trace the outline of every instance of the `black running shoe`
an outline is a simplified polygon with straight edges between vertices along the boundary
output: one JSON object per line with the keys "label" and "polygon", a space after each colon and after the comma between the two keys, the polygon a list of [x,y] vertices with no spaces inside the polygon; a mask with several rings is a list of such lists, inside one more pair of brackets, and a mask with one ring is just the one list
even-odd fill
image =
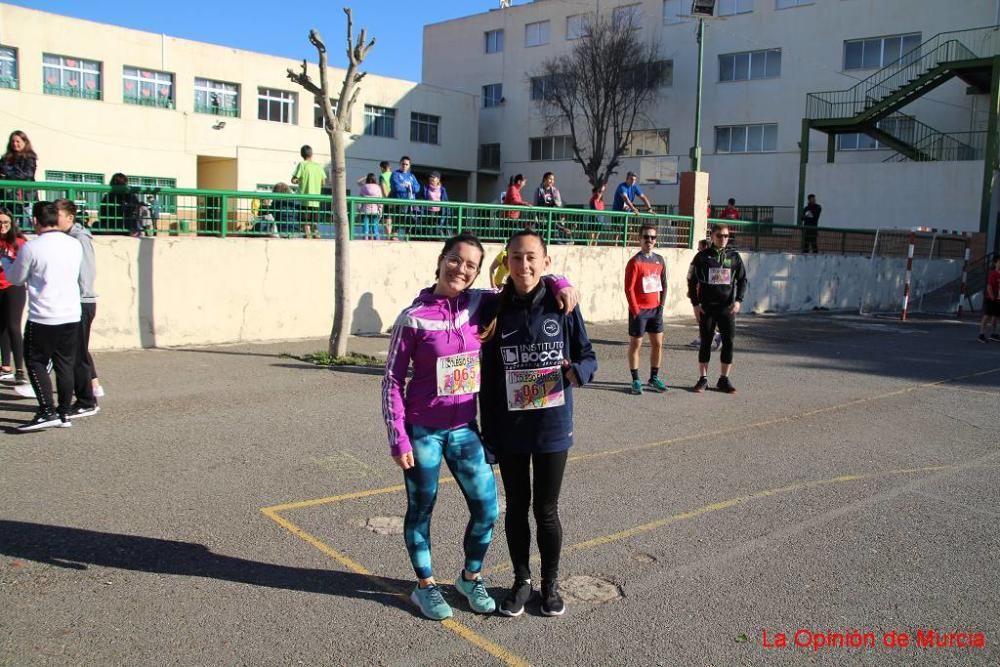
{"label": "black running shoe", "polygon": [[79,417],[86,417],[91,416],[100,411],[100,407],[96,405],[90,406],[84,406],[79,403],[74,403],[67,415],[69,419],[75,419]]}
{"label": "black running shoe", "polygon": [[524,610],[524,606],[531,596],[532,592],[531,580],[515,580],[510,592],[501,604],[499,610],[502,615],[510,617],[515,617],[521,615]]}
{"label": "black running shoe", "polygon": [[1000,342],[1000,334],[996,333],[993,333],[989,338],[990,341],[996,342]]}
{"label": "black running shoe", "polygon": [[717,385],[717,389],[723,392],[730,394],[736,394],[736,389],[732,384],[727,376],[720,376]]}
{"label": "black running shoe", "polygon": [[[57,413],[46,411],[39,411],[30,421],[17,427],[18,432],[27,432],[49,428],[63,426],[63,421]],[[65,425],[69,425],[68,420]]]}
{"label": "black running shoe", "polygon": [[558,581],[554,579],[552,580],[543,580],[541,586],[541,611],[544,616],[561,616],[565,611],[565,605],[558,591]]}
{"label": "black running shoe", "polygon": [[703,393],[708,386],[708,380],[706,376],[701,376],[693,388],[694,393]]}
{"label": "black running shoe", "polygon": [[977,338],[977,341],[984,344],[988,343],[988,340],[984,334],[979,334]]}

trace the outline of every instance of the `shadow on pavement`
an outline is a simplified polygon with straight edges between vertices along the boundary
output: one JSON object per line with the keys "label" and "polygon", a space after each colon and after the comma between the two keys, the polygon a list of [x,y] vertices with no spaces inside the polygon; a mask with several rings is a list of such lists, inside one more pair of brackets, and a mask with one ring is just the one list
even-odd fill
{"label": "shadow on pavement", "polygon": [[298,363],[279,363],[271,364],[272,367],[295,369],[295,370],[308,369],[324,370],[334,372],[350,374],[373,375],[380,376],[384,374],[384,368],[380,367],[350,366],[325,366],[317,365],[306,362]]}
{"label": "shadow on pavement", "polygon": [[161,574],[200,577],[265,587],[369,600],[415,613],[404,594],[414,585],[410,581],[338,571],[310,569],[258,562],[214,553],[201,544],[7,520],[0,520],[0,554],[69,569],[86,570],[90,565]]}

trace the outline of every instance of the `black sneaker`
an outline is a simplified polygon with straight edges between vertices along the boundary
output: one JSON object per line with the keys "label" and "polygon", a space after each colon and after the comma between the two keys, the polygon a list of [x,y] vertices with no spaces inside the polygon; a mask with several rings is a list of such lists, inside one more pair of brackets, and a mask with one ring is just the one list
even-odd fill
{"label": "black sneaker", "polygon": [[708,386],[708,380],[706,376],[701,376],[693,388],[694,393],[703,393]]}
{"label": "black sneaker", "polygon": [[732,394],[736,394],[736,389],[732,384],[727,376],[720,376],[717,385],[717,389],[725,393]]}
{"label": "black sneaker", "polygon": [[532,592],[532,588],[530,579],[528,580],[516,580],[511,588],[510,592],[501,604],[499,610],[502,615],[510,617],[515,617],[521,615],[524,610],[524,606],[531,596]]}
{"label": "black sneaker", "polygon": [[[63,427],[64,423],[60,416],[53,412],[43,411],[39,411],[30,421],[17,427],[18,432],[27,432],[55,427]],[[70,425],[67,420],[65,425]]]}
{"label": "black sneaker", "polygon": [[978,342],[986,344],[987,342],[988,344],[988,340],[984,334],[979,334],[977,338]]}
{"label": "black sneaker", "polygon": [[565,605],[558,591],[558,581],[554,579],[552,580],[543,580],[541,586],[541,611],[544,616],[561,616],[565,611]]}
{"label": "black sneaker", "polygon": [[88,407],[75,402],[68,412],[68,419],[74,419],[80,417],[84,417],[91,416],[100,411],[100,407],[96,405]]}

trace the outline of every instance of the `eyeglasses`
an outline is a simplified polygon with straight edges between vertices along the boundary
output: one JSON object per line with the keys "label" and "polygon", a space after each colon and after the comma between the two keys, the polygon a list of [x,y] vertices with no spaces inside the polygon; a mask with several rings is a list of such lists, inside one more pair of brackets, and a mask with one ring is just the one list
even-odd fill
{"label": "eyeglasses", "polygon": [[729,238],[730,236],[730,234],[724,234],[718,233],[713,235],[716,237],[719,238]]}
{"label": "eyeglasses", "polygon": [[468,271],[474,273],[479,271],[479,264],[471,262],[463,262],[462,258],[455,255],[448,254],[450,255],[445,255],[444,260],[447,265],[453,268],[463,267]]}
{"label": "eyeglasses", "polygon": [[655,241],[658,237],[654,235],[642,235],[642,239],[644,240]]}

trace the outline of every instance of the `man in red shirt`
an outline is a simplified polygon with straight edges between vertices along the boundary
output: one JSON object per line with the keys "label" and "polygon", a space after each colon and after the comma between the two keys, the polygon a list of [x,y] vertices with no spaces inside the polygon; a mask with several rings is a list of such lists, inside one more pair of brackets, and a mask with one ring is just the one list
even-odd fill
{"label": "man in red shirt", "polygon": [[720,215],[720,219],[735,220],[740,220],[741,218],[740,213],[735,204],[736,203],[734,198],[729,198],[726,206]]}
{"label": "man in red shirt", "polygon": [[628,261],[625,271],[625,289],[629,313],[628,333],[630,337],[628,355],[631,377],[631,392],[636,395],[642,395],[643,387],[639,377],[639,354],[644,334],[648,334],[651,347],[651,375],[648,383],[651,388],[664,393],[668,387],[658,376],[662,355],[663,333],[663,310],[666,294],[666,266],[663,257],[653,251],[657,236],[657,225],[652,222],[643,222],[639,232],[641,249]]}
{"label": "man in red shirt", "polygon": [[[979,342],[986,343],[990,340],[996,342],[1000,342],[1000,334],[998,334],[998,320],[1000,320],[1000,256],[994,259],[993,267],[988,276],[983,302],[983,317],[981,323],[980,333],[978,337]],[[992,327],[992,333],[988,340],[985,332]]]}

